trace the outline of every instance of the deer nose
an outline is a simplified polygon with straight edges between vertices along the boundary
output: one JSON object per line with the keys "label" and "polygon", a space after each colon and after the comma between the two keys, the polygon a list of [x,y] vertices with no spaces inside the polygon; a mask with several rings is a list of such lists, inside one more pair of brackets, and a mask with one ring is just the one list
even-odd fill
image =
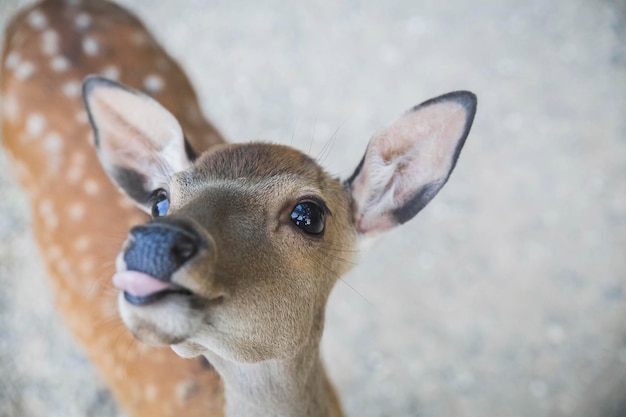
{"label": "deer nose", "polygon": [[175,222],[162,220],[139,226],[133,227],[130,232],[130,243],[123,256],[128,270],[141,272],[164,282],[169,282],[173,273],[189,260],[196,255],[203,244],[202,240],[198,234],[194,232],[192,227],[183,223],[179,220]]}

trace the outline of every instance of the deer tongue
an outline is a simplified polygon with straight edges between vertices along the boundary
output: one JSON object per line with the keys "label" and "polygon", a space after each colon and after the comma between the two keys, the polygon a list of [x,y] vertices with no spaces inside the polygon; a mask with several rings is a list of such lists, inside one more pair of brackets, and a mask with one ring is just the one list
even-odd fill
{"label": "deer tongue", "polygon": [[121,271],[113,275],[113,283],[115,287],[134,296],[144,297],[164,290],[170,288],[170,285],[151,276],[137,271]]}

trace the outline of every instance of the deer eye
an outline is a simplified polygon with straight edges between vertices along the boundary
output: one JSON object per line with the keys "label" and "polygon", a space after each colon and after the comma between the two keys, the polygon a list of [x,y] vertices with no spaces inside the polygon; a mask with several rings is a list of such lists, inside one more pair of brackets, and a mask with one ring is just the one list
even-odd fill
{"label": "deer eye", "polygon": [[169,207],[169,199],[167,191],[163,189],[158,189],[153,192],[151,199],[152,203],[152,216],[156,218],[157,217],[162,217],[166,215],[168,211]]}
{"label": "deer eye", "polygon": [[324,223],[325,210],[316,203],[311,201],[302,201],[294,207],[290,215],[291,220],[293,224],[306,233],[315,235],[320,234],[324,231],[325,221]]}

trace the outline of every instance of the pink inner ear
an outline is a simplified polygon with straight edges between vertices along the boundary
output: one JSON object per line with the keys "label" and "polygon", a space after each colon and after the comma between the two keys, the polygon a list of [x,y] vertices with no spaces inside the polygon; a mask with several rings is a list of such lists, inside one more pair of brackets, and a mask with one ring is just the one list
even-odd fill
{"label": "pink inner ear", "polygon": [[397,224],[391,213],[409,201],[423,187],[434,182],[445,180],[453,166],[455,153],[460,140],[465,132],[468,114],[464,106],[453,100],[447,100],[420,107],[407,113],[372,138],[367,150],[362,171],[352,183],[352,192],[358,207],[357,228],[362,234],[386,230]]}
{"label": "pink inner ear", "polygon": [[[377,153],[385,165],[390,165],[395,167],[401,177],[409,176],[401,179],[420,183],[424,185],[441,178],[447,176],[453,162],[453,156],[459,141],[464,132],[467,116],[467,111],[462,105],[454,101],[446,101],[427,106],[408,113],[387,128],[376,138],[372,141],[371,148],[372,153]],[[408,188],[414,188],[407,184]]]}
{"label": "pink inner ear", "polygon": [[99,153],[104,163],[111,165],[129,167],[139,172],[144,172],[148,176],[152,176],[151,168],[166,169],[171,174],[182,170],[190,165],[184,150],[184,141],[181,128],[174,116],[158,103],[148,96],[119,87],[102,86],[93,88],[88,95],[89,108],[97,128],[99,139]]}
{"label": "pink inner ear", "polygon": [[119,140],[132,136],[142,137],[153,151],[159,152],[164,149],[171,141],[173,137],[182,136],[180,127],[174,116],[159,104],[149,97],[138,93],[134,93],[121,88],[101,87],[92,90],[89,96],[90,110],[96,119],[98,128],[105,130]]}

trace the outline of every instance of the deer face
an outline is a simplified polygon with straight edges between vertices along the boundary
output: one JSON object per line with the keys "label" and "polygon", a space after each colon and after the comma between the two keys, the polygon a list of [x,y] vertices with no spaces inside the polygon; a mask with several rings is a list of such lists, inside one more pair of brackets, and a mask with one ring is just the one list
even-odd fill
{"label": "deer face", "polygon": [[[356,240],[354,231],[342,226],[351,223],[350,203],[347,192],[339,181],[330,177],[308,157],[287,147],[266,144],[225,145],[203,155],[189,168],[176,174],[160,188],[152,210],[154,218],[149,224],[134,228],[118,263],[117,283],[124,291],[120,297],[120,309],[125,322],[140,340],[163,344],[194,344],[208,348],[235,361],[254,361],[290,355],[313,337],[321,337],[324,305],[335,280],[346,271],[351,262],[343,248],[351,248]],[[143,276],[125,270],[142,271]]]}
{"label": "deer face", "polygon": [[476,104],[472,93],[454,93],[434,99],[413,109],[371,139],[364,157],[351,178],[344,182],[330,176],[309,157],[289,147],[258,143],[217,146],[194,160],[175,118],[151,98],[101,78],[91,77],[84,83],[84,96],[96,138],[99,157],[109,176],[145,210],[154,216],[148,224],[133,228],[118,258],[114,282],[120,290],[119,307],[124,322],[138,339],[151,344],[171,344],[182,356],[193,356],[208,350],[230,361],[249,362],[292,357],[305,346],[320,342],[327,298],[336,280],[349,269],[358,236],[378,233],[409,220],[431,200],[449,177],[472,123]]}

